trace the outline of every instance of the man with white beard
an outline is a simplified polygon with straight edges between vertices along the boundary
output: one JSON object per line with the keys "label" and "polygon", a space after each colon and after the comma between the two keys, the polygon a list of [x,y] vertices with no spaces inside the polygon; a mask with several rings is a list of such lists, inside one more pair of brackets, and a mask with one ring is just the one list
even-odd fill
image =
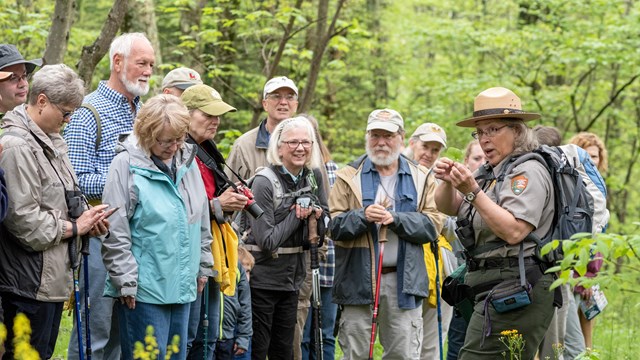
{"label": "man with white beard", "polygon": [[[339,343],[347,359],[369,358],[369,336],[372,332],[372,305],[376,303],[376,288],[379,287],[377,325],[385,357],[397,359],[419,359],[422,339],[422,300],[430,295],[422,245],[436,240],[442,228],[444,216],[438,212],[434,201],[435,179],[425,168],[400,155],[405,134],[403,119],[399,113],[390,109],[374,110],[369,116],[366,137],[366,154],[339,170],[329,201],[332,221],[330,227],[335,246],[336,263],[332,301],[342,306]],[[386,228],[384,251],[379,242],[382,225]]]}
{"label": "man with white beard", "polygon": [[[112,41],[109,52],[110,60],[110,76],[108,80],[100,82],[97,89],[85,97],[83,105],[75,111],[64,131],[64,137],[69,147],[69,157],[78,178],[80,188],[91,204],[95,205],[101,202],[102,194],[110,164],[116,154],[114,149],[120,134],[131,132],[136,114],[141,105],[140,97],[146,95],[149,89],[149,83],[155,60],[154,48],[143,33],[127,33],[117,37]],[[113,308],[115,299],[102,296],[107,274],[101,258],[101,239],[91,237],[90,242],[89,269],[90,323],[92,355],[93,359],[120,360],[120,346],[118,324]],[[79,359],[79,350],[83,351],[83,344],[78,344],[77,336],[72,335],[68,349],[68,359]],[[85,291],[82,277],[80,283],[81,294]],[[76,334],[75,321],[72,334]],[[83,326],[85,321],[83,313]]]}

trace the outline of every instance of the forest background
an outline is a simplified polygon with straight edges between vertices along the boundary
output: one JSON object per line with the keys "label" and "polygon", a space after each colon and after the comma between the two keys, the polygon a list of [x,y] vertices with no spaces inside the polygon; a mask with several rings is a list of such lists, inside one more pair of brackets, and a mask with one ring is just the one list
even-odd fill
{"label": "forest background", "polygon": [[[469,129],[456,128],[455,122],[471,115],[474,97],[482,90],[495,86],[509,87],[522,98],[525,110],[542,113],[542,120],[531,123],[558,126],[566,140],[579,131],[593,131],[603,139],[609,151],[609,169],[605,174],[611,218],[608,232],[635,237],[640,206],[638,157],[640,157],[640,3],[633,0],[386,0],[112,0],[5,0],[0,3],[0,42],[15,44],[27,59],[41,57],[48,63],[63,62],[79,71],[91,92],[109,74],[108,45],[117,32],[144,31],[156,48],[157,61],[150,94],[158,93],[163,76],[173,67],[186,66],[201,72],[204,82],[216,88],[225,100],[239,110],[224,117],[216,140],[224,153],[241,133],[255,126],[262,117],[261,95],[264,82],[275,75],[286,75],[295,81],[300,89],[299,112],[307,112],[319,119],[321,133],[335,160],[342,165],[364,152],[364,132],[367,115],[375,108],[391,107],[402,113],[409,134],[422,122],[436,122],[446,129],[450,146],[462,149],[471,138]],[[638,268],[628,280],[637,287]],[[636,301],[629,310],[637,314]]]}

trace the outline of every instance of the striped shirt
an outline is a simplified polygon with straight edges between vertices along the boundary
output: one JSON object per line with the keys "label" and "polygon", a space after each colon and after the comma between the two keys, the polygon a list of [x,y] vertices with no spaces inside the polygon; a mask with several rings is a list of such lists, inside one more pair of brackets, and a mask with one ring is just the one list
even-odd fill
{"label": "striped shirt", "polygon": [[[326,261],[320,261],[319,275],[320,287],[332,287],[335,269],[335,254],[334,243],[330,238],[326,237],[325,240],[327,240],[328,248]],[[329,184],[332,187],[336,179],[336,174],[338,167],[336,163],[332,161],[328,161],[325,165],[328,177]]]}
{"label": "striped shirt", "polygon": [[93,114],[89,109],[82,107],[76,110],[64,131],[64,137],[69,149],[69,158],[78,177],[80,188],[88,199],[101,199],[110,164],[115,156],[115,146],[120,134],[132,132],[134,118],[141,104],[139,97],[134,98],[135,111],[132,110],[129,100],[122,94],[108,87],[106,81],[101,81],[96,90],[85,97],[84,103],[89,103],[95,107],[100,117],[101,129],[101,139],[99,148],[96,152],[97,130],[97,124]]}

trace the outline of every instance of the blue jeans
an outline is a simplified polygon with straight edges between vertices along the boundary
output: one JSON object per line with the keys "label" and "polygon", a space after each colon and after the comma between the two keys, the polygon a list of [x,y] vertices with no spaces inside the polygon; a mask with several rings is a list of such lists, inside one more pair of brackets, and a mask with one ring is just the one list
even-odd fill
{"label": "blue jeans", "polygon": [[[203,297],[205,290],[202,293],[198,293],[195,301],[190,304],[190,308],[188,330],[187,359],[192,360],[202,360],[204,356],[204,329],[202,322],[205,307],[203,303]],[[208,307],[208,316],[209,326],[207,330],[207,359],[211,360],[215,358],[214,355],[216,344],[216,340],[219,336],[220,312],[220,285],[210,278],[208,284],[209,288]]]}
{"label": "blue jeans", "polygon": [[[119,360],[121,354],[119,338],[119,330],[117,318],[114,308],[115,299],[103,296],[107,272],[101,257],[101,242],[99,238],[90,238],[90,255],[88,256],[90,309],[90,327],[92,356],[92,360]],[[68,360],[79,360],[79,346],[77,336],[76,322],[74,318],[72,333],[68,347]],[[84,273],[81,267],[80,272],[79,286],[81,294],[82,324],[84,329],[86,322],[86,318],[84,302]],[[87,336],[82,328],[82,338],[84,342]]]}
{"label": "blue jeans", "polygon": [[252,350],[251,346],[251,342],[249,342],[249,345],[247,351],[241,355],[236,355],[234,356],[234,360],[251,360],[251,350]]}
{"label": "blue jeans", "polygon": [[116,306],[121,330],[120,337],[122,352],[122,359],[127,360],[133,360],[133,352],[135,343],[139,341],[144,344],[146,329],[149,325],[153,326],[159,352],[157,359],[164,359],[166,354],[167,344],[172,342],[173,335],[178,335],[180,339],[179,346],[179,352],[173,355],[171,359],[184,359],[186,354],[187,332],[189,313],[190,304],[173,304],[161,305],[138,302],[135,305],[135,309],[130,309],[125,305],[118,302]]}
{"label": "blue jeans", "polygon": [[466,334],[467,324],[466,320],[460,315],[456,312],[453,316],[451,320],[449,330],[447,334],[448,336],[448,347],[446,359],[449,360],[457,360],[458,356],[460,350],[464,344]]}
{"label": "blue jeans", "polygon": [[[338,306],[332,302],[332,287],[321,287],[321,314],[322,326],[323,348],[323,358],[326,360],[333,360],[335,356],[335,339],[333,335]],[[301,347],[303,359],[316,359],[315,353],[314,344],[311,340],[311,329],[313,308],[311,306],[305,325],[302,343]]]}

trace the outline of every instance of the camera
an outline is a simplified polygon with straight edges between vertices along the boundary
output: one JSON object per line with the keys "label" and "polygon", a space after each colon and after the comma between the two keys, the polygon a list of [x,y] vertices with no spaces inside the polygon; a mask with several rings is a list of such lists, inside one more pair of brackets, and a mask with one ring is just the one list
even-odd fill
{"label": "camera", "polygon": [[463,218],[456,221],[457,228],[456,228],[455,232],[458,238],[465,249],[473,249],[475,246],[475,235],[473,227],[469,220],[467,218]]}
{"label": "camera", "polygon": [[249,199],[244,207],[244,211],[248,212],[253,218],[257,219],[262,216],[264,212],[256,202],[253,194],[249,188],[243,185],[240,185],[235,187],[236,192],[245,196]]}
{"label": "camera", "polygon": [[81,191],[73,190],[66,190],[65,193],[65,199],[68,210],[68,214],[71,219],[76,219],[80,217],[84,211],[84,197]]}
{"label": "camera", "polygon": [[303,196],[305,197],[298,197],[296,200],[296,204],[303,208],[308,208],[314,205],[311,198],[307,196]]}

